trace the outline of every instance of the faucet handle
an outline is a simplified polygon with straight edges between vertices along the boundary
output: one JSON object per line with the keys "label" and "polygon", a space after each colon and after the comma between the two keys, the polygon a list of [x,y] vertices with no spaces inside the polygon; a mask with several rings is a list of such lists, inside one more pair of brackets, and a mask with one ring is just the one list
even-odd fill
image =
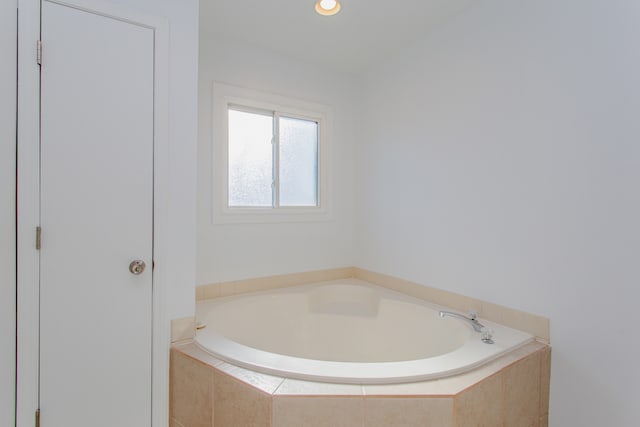
{"label": "faucet handle", "polygon": [[481,330],[482,336],[481,341],[487,344],[494,344],[494,342],[492,338],[494,333],[493,329],[492,329],[488,327],[483,327]]}

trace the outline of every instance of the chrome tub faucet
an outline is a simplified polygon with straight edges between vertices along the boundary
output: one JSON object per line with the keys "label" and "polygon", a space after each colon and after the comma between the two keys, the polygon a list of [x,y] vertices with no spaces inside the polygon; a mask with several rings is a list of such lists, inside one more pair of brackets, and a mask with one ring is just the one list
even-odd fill
{"label": "chrome tub faucet", "polygon": [[444,311],[439,312],[440,317],[449,316],[462,319],[470,323],[473,328],[476,332],[483,332],[484,325],[481,324],[477,319],[477,313],[471,312],[468,317],[454,312]]}
{"label": "chrome tub faucet", "polygon": [[473,328],[477,332],[482,334],[481,341],[487,344],[494,344],[493,337],[493,330],[486,327],[477,320],[477,312],[471,312],[468,317],[454,312],[444,311],[440,311],[439,316],[443,318],[446,316],[449,316],[461,319],[467,321]]}

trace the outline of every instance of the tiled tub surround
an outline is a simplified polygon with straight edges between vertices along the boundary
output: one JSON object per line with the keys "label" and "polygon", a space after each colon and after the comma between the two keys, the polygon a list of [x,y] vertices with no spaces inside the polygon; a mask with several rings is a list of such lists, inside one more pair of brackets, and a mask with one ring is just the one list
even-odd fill
{"label": "tiled tub surround", "polygon": [[226,363],[211,356],[192,343],[174,345],[171,354],[171,427],[261,427],[339,426],[396,427],[410,426],[445,427],[484,426],[490,427],[547,426],[550,366],[550,349],[547,345],[534,341],[467,373],[435,380],[391,385],[351,385],[311,382],[258,373]]}
{"label": "tiled tub surround", "polygon": [[550,371],[549,319],[358,268],[337,269],[206,285],[197,288],[197,299],[200,300],[320,281],[354,277],[462,312],[477,311],[481,319],[486,319],[530,333],[538,339],[465,374],[427,381],[388,385],[365,385],[331,384],[298,380],[260,373],[238,367],[217,359],[190,342],[173,345],[171,356],[171,389],[170,402],[172,427],[312,426],[416,426],[439,427],[485,426],[492,427],[547,426]]}
{"label": "tiled tub surround", "polygon": [[382,384],[410,382],[457,374],[474,368],[532,340],[532,335],[483,320],[482,324],[493,331],[493,344],[483,343],[480,332],[474,330],[468,322],[450,316],[440,317],[438,312],[447,308],[353,278],[347,278],[213,299],[198,302],[196,312],[199,321],[209,325],[197,333],[195,343],[214,356],[237,366],[283,377],[346,384]]}

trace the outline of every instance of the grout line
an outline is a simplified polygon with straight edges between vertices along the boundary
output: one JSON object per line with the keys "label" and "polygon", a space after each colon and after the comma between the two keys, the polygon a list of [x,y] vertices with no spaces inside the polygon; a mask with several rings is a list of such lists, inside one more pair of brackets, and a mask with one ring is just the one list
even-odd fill
{"label": "grout line", "polygon": [[280,388],[282,387],[284,383],[287,379],[288,378],[282,378],[282,380],[274,390],[271,394],[273,398],[275,396]]}

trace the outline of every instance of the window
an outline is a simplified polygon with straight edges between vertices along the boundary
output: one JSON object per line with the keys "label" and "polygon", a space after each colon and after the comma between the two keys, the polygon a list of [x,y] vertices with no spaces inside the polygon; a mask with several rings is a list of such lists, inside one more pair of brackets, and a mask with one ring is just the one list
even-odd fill
{"label": "window", "polygon": [[330,148],[331,110],[326,106],[221,84],[215,82],[213,96],[213,188],[214,192],[213,219],[215,223],[252,222],[280,222],[325,220],[330,218],[330,180],[328,163]]}
{"label": "window", "polygon": [[229,105],[228,110],[228,207],[305,207],[318,206],[318,121],[276,111],[262,111],[249,109],[243,106]]}

